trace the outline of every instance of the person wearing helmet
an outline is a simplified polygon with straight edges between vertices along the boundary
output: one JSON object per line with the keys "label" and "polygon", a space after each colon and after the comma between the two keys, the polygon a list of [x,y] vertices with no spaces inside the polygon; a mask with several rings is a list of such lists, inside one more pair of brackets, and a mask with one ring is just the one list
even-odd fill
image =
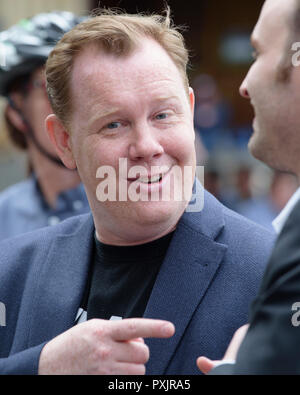
{"label": "person wearing helmet", "polygon": [[7,102],[4,114],[6,125],[12,142],[19,148],[28,152],[29,177],[25,180],[8,188],[0,194],[0,240],[43,227],[55,224],[71,216],[84,213],[89,211],[89,205],[77,171],[71,171],[66,168],[57,156],[45,131],[44,124],[46,118],[52,111],[47,95],[44,71],[44,66],[49,54],[59,39],[68,31],[84,19],[69,12],[52,12],[39,14],[29,19],[25,19],[0,34],[1,49],[5,52],[5,61],[0,67],[0,95],[6,98]]}

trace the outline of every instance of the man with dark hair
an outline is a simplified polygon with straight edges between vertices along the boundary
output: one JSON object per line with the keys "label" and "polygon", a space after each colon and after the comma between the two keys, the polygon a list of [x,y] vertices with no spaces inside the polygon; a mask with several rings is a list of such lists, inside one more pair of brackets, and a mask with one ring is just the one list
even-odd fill
{"label": "man with dark hair", "polygon": [[[297,55],[294,50],[300,44],[294,45],[300,36],[300,0],[266,0],[252,35],[252,42],[255,52],[255,61],[240,88],[240,92],[243,97],[250,99],[255,111],[255,117],[253,125],[254,131],[249,143],[250,152],[258,159],[275,169],[295,175],[299,184],[300,174],[300,138],[299,134],[300,124],[299,108],[300,98],[300,70],[295,63]],[[299,338],[300,277],[300,201],[300,189],[298,189],[273,224],[279,235],[262,282],[259,293],[252,305],[250,320],[250,325],[239,329],[233,339],[225,355],[225,361],[212,361],[204,357],[198,358],[198,366],[204,373],[221,374],[300,374],[300,362],[298,350]],[[227,358],[231,360],[230,364],[226,362]]]}
{"label": "man with dark hair", "polygon": [[44,125],[45,119],[52,111],[47,95],[44,66],[50,51],[63,34],[79,23],[82,19],[69,12],[52,12],[38,15],[32,18],[24,20],[7,30],[0,33],[0,41],[4,61],[0,67],[0,94],[6,98],[5,119],[10,138],[17,147],[27,151],[29,176],[26,180],[10,187],[0,194],[0,240],[50,225],[55,224],[71,216],[88,212],[89,208],[84,189],[77,172],[68,170],[59,159],[48,138]]}
{"label": "man with dark hair", "polygon": [[85,186],[92,213],[70,219],[54,227],[10,240],[0,245],[0,299],[7,307],[7,325],[0,330],[0,372],[9,373],[72,374],[175,374],[199,373],[195,362],[199,348],[212,356],[221,356],[235,330],[246,322],[249,301],[254,297],[273,242],[272,234],[229,210],[203,189],[196,177],[195,133],[193,126],[194,96],[186,74],[188,55],[182,35],[171,23],[169,16],[128,15],[107,10],[99,15],[82,22],[65,35],[50,54],[46,66],[47,88],[54,113],[47,116],[46,127],[58,155],[69,169],[77,169]]}

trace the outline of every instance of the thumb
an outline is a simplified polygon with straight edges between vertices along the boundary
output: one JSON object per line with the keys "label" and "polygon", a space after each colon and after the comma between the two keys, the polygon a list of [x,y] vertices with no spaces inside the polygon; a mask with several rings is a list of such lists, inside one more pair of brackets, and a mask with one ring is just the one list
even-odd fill
{"label": "thumb", "polygon": [[215,366],[215,362],[205,357],[199,357],[197,360],[197,365],[200,371],[205,374],[208,374],[213,367]]}

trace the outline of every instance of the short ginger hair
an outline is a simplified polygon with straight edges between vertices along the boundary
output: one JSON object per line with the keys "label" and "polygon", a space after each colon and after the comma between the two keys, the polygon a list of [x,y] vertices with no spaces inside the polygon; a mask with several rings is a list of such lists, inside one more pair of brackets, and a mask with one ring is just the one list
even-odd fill
{"label": "short ginger hair", "polygon": [[184,39],[178,28],[172,24],[169,7],[166,11],[166,16],[156,15],[134,14],[127,14],[121,11],[117,11],[110,9],[100,10],[88,19],[77,25],[70,31],[63,36],[51,53],[46,64],[46,75],[48,95],[54,112],[63,124],[68,127],[72,111],[72,102],[70,85],[72,69],[76,56],[88,45],[94,44],[98,45],[100,49],[107,53],[112,53],[121,57],[130,55],[137,46],[146,38],[154,39],[157,42],[164,48],[178,69],[183,79],[184,84],[188,92],[189,84],[187,74],[187,67],[189,58],[187,49],[185,45]]}

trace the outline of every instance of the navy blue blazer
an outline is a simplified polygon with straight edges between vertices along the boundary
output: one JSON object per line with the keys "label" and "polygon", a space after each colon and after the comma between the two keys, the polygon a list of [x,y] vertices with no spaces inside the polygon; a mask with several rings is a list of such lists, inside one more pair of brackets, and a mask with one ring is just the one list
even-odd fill
{"label": "navy blue blazer", "polygon": [[[184,213],[178,225],[157,278],[143,317],[169,320],[175,324],[176,332],[171,339],[146,339],[150,349],[150,359],[147,365],[147,374],[199,374],[195,359],[201,354],[213,359],[221,359],[236,329],[247,322],[249,304],[256,294],[275,237],[267,231],[221,205],[212,195],[205,193],[204,209],[197,213]],[[5,326],[0,326],[0,374],[37,374],[40,353],[46,342],[73,326],[85,287],[93,242],[94,227],[92,215],[88,214],[69,219],[54,227],[43,229],[7,240],[0,244],[0,300],[6,309]]]}

